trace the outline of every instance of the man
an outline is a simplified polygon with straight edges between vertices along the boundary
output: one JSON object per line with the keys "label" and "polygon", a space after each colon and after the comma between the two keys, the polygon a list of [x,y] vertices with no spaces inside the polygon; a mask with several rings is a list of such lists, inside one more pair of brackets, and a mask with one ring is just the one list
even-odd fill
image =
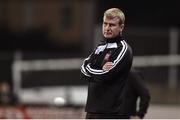
{"label": "man", "polygon": [[122,107],[122,103],[123,97],[122,92],[126,83],[128,74],[132,64],[132,51],[129,45],[127,44],[122,35],[122,32],[124,28],[125,17],[123,12],[117,8],[112,8],[105,11],[103,19],[102,31],[104,38],[104,42],[98,45],[89,57],[85,59],[81,67],[82,77],[88,81],[88,96],[86,106],[86,111],[87,113],[86,118],[90,119],[91,118],[96,119],[103,118],[101,119],[116,118],[127,118],[122,114],[123,110]]}
{"label": "man", "polygon": [[[133,70],[132,68],[128,77],[128,81],[125,88],[125,95],[124,106],[125,114],[130,117],[128,118],[136,119],[140,119],[144,118],[145,114],[147,113],[148,105],[149,107],[150,97],[149,90],[147,88],[143,83],[143,77],[138,70],[133,68]],[[139,104],[137,107],[137,101],[139,97]],[[138,110],[137,108],[138,106]]]}

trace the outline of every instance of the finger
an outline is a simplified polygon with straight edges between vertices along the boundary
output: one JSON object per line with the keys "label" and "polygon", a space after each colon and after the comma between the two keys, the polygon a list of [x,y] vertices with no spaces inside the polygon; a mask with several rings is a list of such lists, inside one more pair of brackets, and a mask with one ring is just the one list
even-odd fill
{"label": "finger", "polygon": [[112,66],[114,64],[110,63],[108,63],[104,65],[108,66]]}
{"label": "finger", "polygon": [[114,64],[111,62],[106,62],[106,64]]}

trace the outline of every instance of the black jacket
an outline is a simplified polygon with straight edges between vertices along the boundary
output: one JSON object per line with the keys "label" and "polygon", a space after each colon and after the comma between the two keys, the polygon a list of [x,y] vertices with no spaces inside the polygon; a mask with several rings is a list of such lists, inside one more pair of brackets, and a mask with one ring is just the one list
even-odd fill
{"label": "black jacket", "polygon": [[[125,94],[124,106],[125,114],[130,117],[130,116],[134,116],[136,115],[140,117],[141,118],[143,118],[147,111],[149,104],[150,100],[150,96],[148,88],[145,85],[143,80],[144,80],[142,75],[139,71],[135,69],[131,69],[130,73],[128,77],[128,81],[126,85]],[[139,104],[137,107],[137,100],[139,96],[140,102],[139,100]],[[135,109],[140,108],[137,110]]]}
{"label": "black jacket", "polygon": [[[122,92],[124,88],[127,78],[130,69],[132,64],[132,51],[130,47],[125,41],[122,37],[115,37],[117,38],[105,40],[107,41],[105,43],[99,44],[89,57],[85,59],[81,68],[81,73],[82,71],[83,78],[89,81],[88,88],[88,95],[86,107],[86,112],[97,113],[110,114],[121,115],[122,111],[121,107],[123,98]],[[113,68],[108,71],[104,71],[103,72],[102,67],[107,61],[113,62]]]}

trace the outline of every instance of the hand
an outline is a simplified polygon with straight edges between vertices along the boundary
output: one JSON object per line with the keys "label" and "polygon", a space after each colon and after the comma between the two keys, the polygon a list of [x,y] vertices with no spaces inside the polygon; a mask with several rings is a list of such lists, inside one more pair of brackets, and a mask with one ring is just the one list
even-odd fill
{"label": "hand", "polygon": [[113,65],[113,63],[111,62],[106,62],[103,66],[102,70],[103,69],[105,71],[107,71],[111,69]]}

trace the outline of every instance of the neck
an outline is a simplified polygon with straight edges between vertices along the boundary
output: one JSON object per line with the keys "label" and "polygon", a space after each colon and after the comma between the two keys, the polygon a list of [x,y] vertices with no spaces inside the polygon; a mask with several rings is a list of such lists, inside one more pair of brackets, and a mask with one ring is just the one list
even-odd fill
{"label": "neck", "polygon": [[105,41],[108,43],[119,42],[124,39],[123,38],[122,36],[117,36],[113,38],[105,38]]}

